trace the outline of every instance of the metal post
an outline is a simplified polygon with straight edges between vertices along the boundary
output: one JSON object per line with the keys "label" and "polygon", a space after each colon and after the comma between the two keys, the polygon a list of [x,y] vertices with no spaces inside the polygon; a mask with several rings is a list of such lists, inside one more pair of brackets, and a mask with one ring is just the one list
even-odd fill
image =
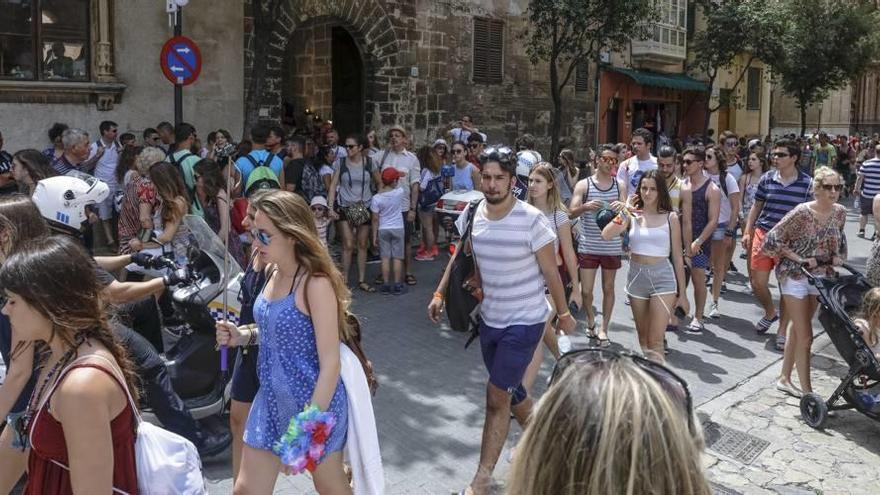
{"label": "metal post", "polygon": [[601,44],[599,44],[596,52],[594,86],[594,119],[595,123],[594,134],[594,149],[598,154],[599,140],[599,129],[601,120],[600,111],[600,84],[601,62]]}
{"label": "metal post", "polygon": [[[174,84],[174,117],[175,127],[179,126],[183,120],[182,102],[183,100],[182,85],[178,84]],[[181,36],[182,32],[182,7],[178,6],[175,15],[174,32],[174,36]]]}

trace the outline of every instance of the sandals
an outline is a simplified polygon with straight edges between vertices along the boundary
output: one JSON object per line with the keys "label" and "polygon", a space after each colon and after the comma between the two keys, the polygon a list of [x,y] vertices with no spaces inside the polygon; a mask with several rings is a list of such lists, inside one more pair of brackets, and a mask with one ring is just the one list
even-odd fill
{"label": "sandals", "polygon": [[772,324],[779,320],[779,315],[777,314],[773,319],[767,319],[766,317],[762,317],[756,325],[755,328],[756,333],[760,334],[764,334],[768,331]]}
{"label": "sandals", "polygon": [[407,285],[416,285],[417,282],[415,277],[411,274],[407,274],[405,278],[405,281]]}
{"label": "sandals", "polygon": [[611,345],[611,341],[606,337],[607,338],[598,338],[599,347],[603,348],[607,348]]}
{"label": "sandals", "polygon": [[586,332],[587,338],[591,340],[595,340],[599,338],[598,337],[596,330],[596,323],[594,322],[595,323],[591,326],[587,326],[586,328]]}
{"label": "sandals", "polygon": [[376,289],[372,286],[363,281],[362,281],[358,283],[358,288],[363,291],[368,293],[372,293],[376,292]]}
{"label": "sandals", "polygon": [[692,320],[684,329],[688,332],[698,334],[702,333],[705,329],[704,324],[698,319],[695,316]]}

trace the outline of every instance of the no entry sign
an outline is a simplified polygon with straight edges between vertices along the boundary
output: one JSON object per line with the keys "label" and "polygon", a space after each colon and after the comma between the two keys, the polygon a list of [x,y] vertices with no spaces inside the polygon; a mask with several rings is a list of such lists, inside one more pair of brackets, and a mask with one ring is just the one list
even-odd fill
{"label": "no entry sign", "polygon": [[189,85],[196,81],[200,73],[202,62],[200,51],[195,42],[185,36],[175,36],[167,41],[163,46],[160,57],[160,65],[165,76],[171,83],[182,85]]}

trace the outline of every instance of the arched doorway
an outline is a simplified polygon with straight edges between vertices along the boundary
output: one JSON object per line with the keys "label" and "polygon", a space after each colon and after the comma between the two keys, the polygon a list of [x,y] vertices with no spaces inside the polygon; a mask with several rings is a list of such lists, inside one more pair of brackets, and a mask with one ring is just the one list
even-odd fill
{"label": "arched doorway", "polygon": [[342,138],[348,133],[363,132],[365,125],[364,109],[365,91],[365,66],[362,52],[351,32],[336,18],[324,17],[313,19],[300,25],[292,32],[285,57],[282,81],[282,118],[285,123],[301,129],[310,129],[317,119],[332,121]]}
{"label": "arched doorway", "polygon": [[363,62],[360,51],[355,41],[347,30],[340,26],[334,26],[332,30],[332,115],[334,126],[343,138],[350,133],[361,133],[364,129],[364,120],[363,116],[364,98],[363,83],[364,85]]}

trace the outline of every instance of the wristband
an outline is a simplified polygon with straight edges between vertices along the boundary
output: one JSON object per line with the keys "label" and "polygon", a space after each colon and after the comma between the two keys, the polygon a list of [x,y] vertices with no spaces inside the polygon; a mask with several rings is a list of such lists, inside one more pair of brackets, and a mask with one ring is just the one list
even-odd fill
{"label": "wristband", "polygon": [[438,299],[442,301],[443,299],[444,298],[442,293],[438,291],[435,291],[433,294],[433,299]]}
{"label": "wristband", "polygon": [[557,317],[558,318],[560,319],[568,316],[571,316],[571,312],[569,311],[564,312],[566,313],[558,314]]}

